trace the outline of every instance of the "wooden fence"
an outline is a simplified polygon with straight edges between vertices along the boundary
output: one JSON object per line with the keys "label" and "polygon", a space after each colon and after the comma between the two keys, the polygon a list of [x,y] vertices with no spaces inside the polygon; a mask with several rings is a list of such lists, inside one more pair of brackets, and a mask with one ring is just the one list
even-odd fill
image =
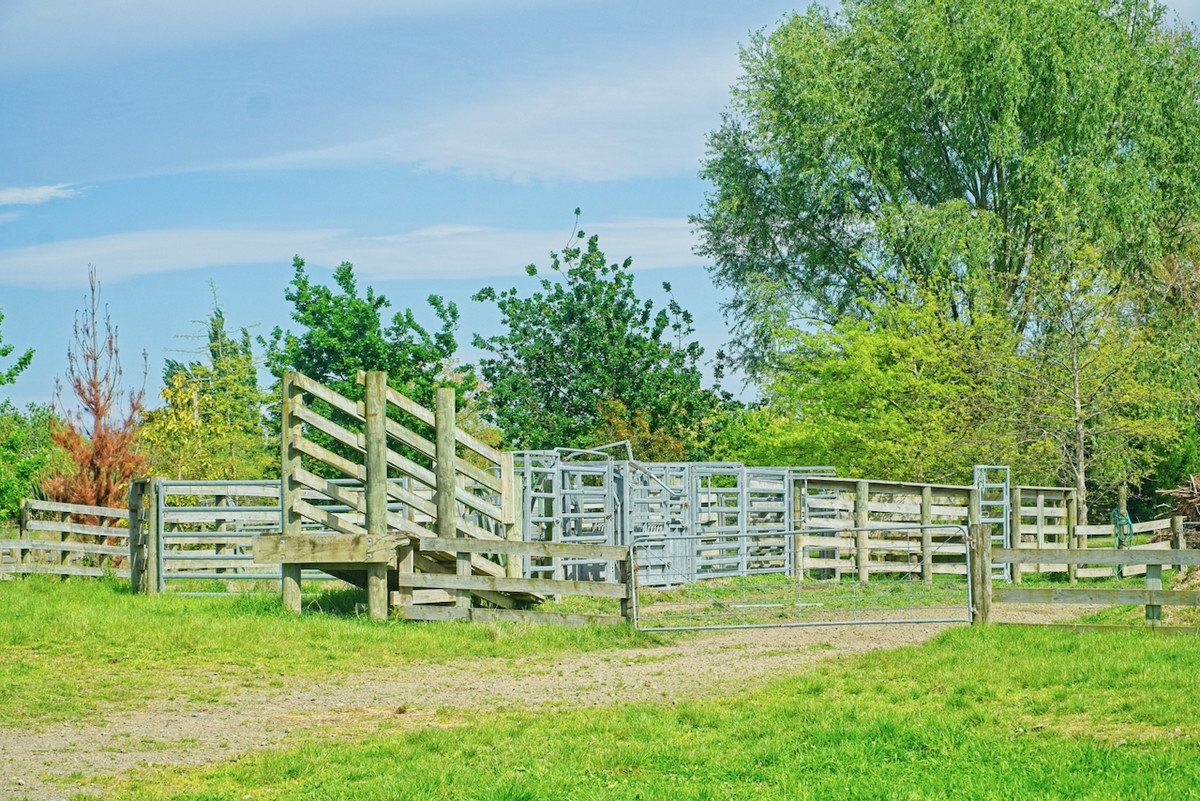
{"label": "wooden fence", "polygon": [[[971,553],[972,603],[977,623],[989,623],[992,603],[1074,604],[1079,605],[1144,605],[1147,623],[1158,624],[1162,620],[1162,606],[1200,606],[1200,590],[1163,590],[1162,585],[1163,565],[1173,565],[1178,570],[1200,565],[1200,550],[1182,549],[1182,540],[1133,549],[1088,548],[1050,549],[1022,548],[994,548],[984,526],[973,526],[971,530]],[[1084,570],[1102,566],[1095,577],[1112,576],[1114,568],[1123,567],[1126,576],[1133,575],[1133,568],[1140,568],[1139,575],[1145,574],[1145,586],[1140,588],[1118,587],[1046,587],[994,586],[992,568],[996,563],[1013,565],[1047,563],[1052,560],[1060,567],[1076,568],[1073,575],[1084,578]],[[1146,530],[1158,530],[1178,526],[1174,521],[1162,521],[1168,525]]]}
{"label": "wooden fence", "polygon": [[127,562],[128,510],[123,509],[23,499],[20,508],[18,536],[16,540],[0,540],[0,574],[46,574],[64,576],[100,577],[107,575],[127,578],[131,575]]}
{"label": "wooden fence", "polygon": [[[287,374],[283,382],[283,479],[281,496],[282,530],[278,536],[261,535],[253,558],[257,563],[282,565],[284,605],[299,612],[302,568],[316,568],[365,586],[371,618],[385,618],[393,601],[408,619],[523,617],[527,607],[542,602],[546,593],[592,595],[616,591],[602,583],[523,579],[523,559],[546,560],[567,555],[540,543],[520,543],[512,455],[497,451],[456,426],[454,389],[439,388],[435,411],[427,410],[388,386],[384,372],[359,373],[365,399],[358,403],[298,373]],[[596,546],[560,546],[578,558],[594,558]],[[332,473],[351,479],[355,486],[340,485],[322,475]],[[320,526],[330,533],[306,533],[305,524]],[[305,493],[315,493],[325,504],[314,503]],[[433,606],[452,602],[451,611]]]}
{"label": "wooden fence", "polygon": [[[844,548],[827,555],[830,569],[857,575],[865,582],[873,572],[918,572],[927,581],[939,573],[962,575],[968,571],[962,559],[965,548],[960,531],[949,526],[967,527],[981,522],[979,491],[973,486],[877,481],[821,476],[803,477],[804,529],[878,529],[871,541],[908,539],[902,527],[948,525],[946,532],[925,528],[920,552],[897,555],[882,547]],[[1012,487],[1008,523],[1015,548],[1066,549],[1076,540],[1076,505],[1072,489],[1045,487]],[[1068,569],[1060,560],[1049,564],[1028,563],[1012,574],[1018,584],[1022,573]],[[896,524],[896,533],[889,535],[886,531],[888,524]]]}

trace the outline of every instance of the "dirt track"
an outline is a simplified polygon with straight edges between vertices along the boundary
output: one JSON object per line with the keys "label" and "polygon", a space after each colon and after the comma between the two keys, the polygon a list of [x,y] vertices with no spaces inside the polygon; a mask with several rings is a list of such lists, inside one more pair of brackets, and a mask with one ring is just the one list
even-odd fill
{"label": "dirt track", "polygon": [[[83,721],[57,725],[39,732],[0,729],[0,798],[65,799],[87,789],[68,778],[120,775],[141,764],[199,764],[225,761],[253,749],[282,745],[299,734],[365,734],[388,722],[415,726],[436,725],[439,710],[595,706],[637,701],[669,701],[736,692],[806,668],[823,659],[919,644],[949,627],[945,623],[748,630],[694,635],[677,644],[655,648],[524,659],[467,659],[448,664],[365,671],[328,683],[250,693],[238,691],[236,703],[199,705],[179,702],[165,709],[114,713],[106,726]],[[1070,619],[1088,610],[1071,607],[1004,607],[995,610],[994,617],[1006,622],[1047,622]]]}

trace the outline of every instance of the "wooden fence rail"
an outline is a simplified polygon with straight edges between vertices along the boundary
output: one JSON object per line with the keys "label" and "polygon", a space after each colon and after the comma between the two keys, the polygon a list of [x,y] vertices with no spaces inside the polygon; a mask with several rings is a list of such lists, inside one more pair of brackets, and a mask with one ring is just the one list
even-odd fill
{"label": "wooden fence rail", "polygon": [[[397,616],[412,620],[520,620],[578,625],[589,623],[613,623],[632,619],[633,570],[629,547],[554,542],[482,541],[459,538],[422,538],[414,545],[417,552],[454,553],[457,558],[480,555],[513,557],[560,558],[612,561],[618,564],[619,582],[578,581],[515,577],[501,577],[436,573],[409,573],[399,576],[400,587],[393,595]],[[431,591],[449,601],[463,591],[485,591],[516,594],[528,597],[559,595],[616,599],[620,601],[620,615],[570,614],[537,611],[532,609],[485,609],[468,606],[434,606],[414,603],[415,593],[421,590]]]}
{"label": "wooden fence rail", "polygon": [[23,499],[20,508],[18,538],[14,540],[0,540],[0,574],[45,574],[62,576],[99,577],[111,575],[128,579],[130,574],[127,562],[128,509]]}
{"label": "wooden fence rail", "polygon": [[[1163,606],[1200,606],[1200,590],[1163,590],[1162,585],[1163,565],[1175,566],[1179,570],[1200,565],[1200,551],[1161,546],[1119,550],[1104,548],[1034,549],[1024,548],[993,548],[982,526],[972,527],[971,550],[972,599],[976,623],[988,623],[992,603],[1017,603],[1099,605],[1144,605],[1146,621],[1152,625],[1161,624]],[[1077,575],[1083,575],[1081,565],[1102,565],[1111,577],[1113,567],[1141,566],[1144,570],[1146,585],[1142,588],[1114,587],[1045,587],[993,586],[991,567],[996,564],[1035,564],[1052,562],[1078,569]],[[1168,523],[1142,526],[1144,531],[1181,528],[1176,521],[1158,521]],[[1176,541],[1169,544],[1177,546],[1183,543]],[[1086,534],[1079,537],[1086,544]]]}

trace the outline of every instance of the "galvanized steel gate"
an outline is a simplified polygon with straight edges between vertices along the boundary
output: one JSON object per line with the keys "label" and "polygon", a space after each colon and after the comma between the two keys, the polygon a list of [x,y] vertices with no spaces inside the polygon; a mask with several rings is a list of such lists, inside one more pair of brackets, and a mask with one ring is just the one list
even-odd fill
{"label": "galvanized steel gate", "polygon": [[640,535],[631,543],[635,587],[633,609],[635,626],[642,630],[657,631],[874,624],[969,622],[971,618],[968,529],[956,524],[924,525],[738,533],[709,531],[688,535]]}

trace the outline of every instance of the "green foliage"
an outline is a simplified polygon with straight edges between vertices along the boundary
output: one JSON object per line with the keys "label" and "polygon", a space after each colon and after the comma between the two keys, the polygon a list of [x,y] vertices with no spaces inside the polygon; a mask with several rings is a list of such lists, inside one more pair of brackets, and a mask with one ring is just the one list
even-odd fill
{"label": "green foliage", "polygon": [[1200,215],[1200,139],[1200,56],[1191,31],[1167,28],[1161,4],[1137,0],[971,0],[851,0],[836,14],[817,6],[752,39],[742,53],[743,74],[721,127],[711,134],[703,175],[714,185],[696,219],[716,282],[734,292],[730,312],[738,329],[734,352],[755,375],[770,362],[777,318],[816,317],[830,323],[895,300],[934,303],[940,315],[959,321],[983,311],[998,313],[1018,332],[1028,323],[1027,288],[1053,265],[1053,221],[1065,203],[1076,212],[1082,237],[1099,249],[1113,272],[1139,283],[1151,282],[1165,258],[1188,246]]}
{"label": "green foliage", "polygon": [[[19,374],[29,367],[34,353],[33,349],[28,349],[18,358],[16,362],[6,369],[0,369],[0,386],[13,383]],[[3,344],[3,340],[0,336],[0,358],[5,358],[11,355],[16,347],[12,344]],[[0,312],[0,323],[3,323],[4,315]]]}
{"label": "green foliage", "polygon": [[[387,371],[389,385],[428,408],[433,407],[435,386],[448,382],[452,358],[457,349],[454,333],[459,318],[455,304],[433,294],[428,300],[442,326],[432,334],[418,324],[410,308],[395,314],[386,326],[380,316],[391,303],[368,286],[365,297],[360,295],[351,263],[342,263],[334,272],[335,289],[310,281],[303,258],[294,258],[295,275],[284,296],[293,306],[292,319],[304,329],[297,335],[276,327],[265,344],[267,365],[276,378],[289,371],[300,372],[351,399],[361,399],[363,392],[356,382],[357,371]],[[460,393],[474,390],[468,373],[456,376]]]}
{"label": "green foliage", "polygon": [[[498,292],[488,286],[474,296],[475,300],[497,304],[506,332],[490,338],[476,337],[474,343],[488,354],[478,364],[488,388],[494,422],[501,428],[507,441],[517,448],[589,447],[615,440],[630,439],[639,458],[681,458],[702,448],[703,430],[720,413],[721,401],[715,393],[702,389],[699,362],[704,350],[688,337],[693,333],[691,316],[672,299],[667,308],[655,311],[653,301],[640,301],[634,292],[631,259],[610,264],[599,247],[597,238],[578,231],[577,242],[552,255],[550,268],[557,279],[542,278],[539,291],[523,298],[515,288]],[[537,276],[537,267],[529,265],[528,274]]]}
{"label": "green foliage", "polygon": [[0,523],[17,518],[21,498],[41,497],[41,483],[48,475],[67,468],[65,455],[54,443],[51,437],[52,427],[56,421],[49,405],[30,404],[24,412],[6,400],[0,403]]}
{"label": "green foliage", "polygon": [[222,309],[216,304],[205,325],[207,361],[181,362],[169,359],[164,370],[162,396],[167,405],[144,414],[140,441],[150,454],[149,469],[153,474],[180,479],[259,479],[278,474],[278,451],[264,411],[270,397],[259,388],[250,334],[243,328],[239,339],[230,338]]}
{"label": "green foliage", "polygon": [[804,331],[778,331],[779,361],[765,390],[766,408],[746,418],[742,449],[730,455],[755,464],[834,465],[840,474],[894,480],[942,482],[969,482],[973,464],[990,462],[999,455],[1019,464],[1025,476],[1044,466],[1021,463],[1029,455],[1020,453],[991,419],[992,385],[979,368],[980,354],[989,347],[975,338],[979,330],[946,321],[930,308],[894,304],[874,309],[862,317],[847,317],[835,325]]}
{"label": "green foliage", "polygon": [[[299,372],[354,400],[362,400],[365,391],[357,382],[358,371],[387,371],[388,385],[426,408],[433,409],[437,385],[455,386],[459,410],[466,410],[477,386],[471,369],[456,369],[452,360],[457,348],[454,333],[459,319],[456,305],[432,294],[428,300],[441,324],[440,329],[431,333],[417,322],[411,309],[396,313],[386,325],[381,314],[391,303],[370,286],[361,297],[351,264],[343,263],[334,271],[335,289],[311,282],[302,259],[294,258],[295,275],[284,295],[294,307],[291,318],[305,329],[298,335],[275,328],[269,340],[261,340],[267,349],[266,358],[270,370],[278,379],[287,371]],[[306,436],[337,453],[357,461],[360,456],[321,432],[312,431]],[[359,425],[321,400],[316,400],[310,405],[320,414],[352,429]],[[404,424],[431,439],[434,434],[409,418]],[[337,475],[333,469],[313,461],[309,468],[331,477]],[[399,412],[393,408],[389,413],[399,417]]]}

